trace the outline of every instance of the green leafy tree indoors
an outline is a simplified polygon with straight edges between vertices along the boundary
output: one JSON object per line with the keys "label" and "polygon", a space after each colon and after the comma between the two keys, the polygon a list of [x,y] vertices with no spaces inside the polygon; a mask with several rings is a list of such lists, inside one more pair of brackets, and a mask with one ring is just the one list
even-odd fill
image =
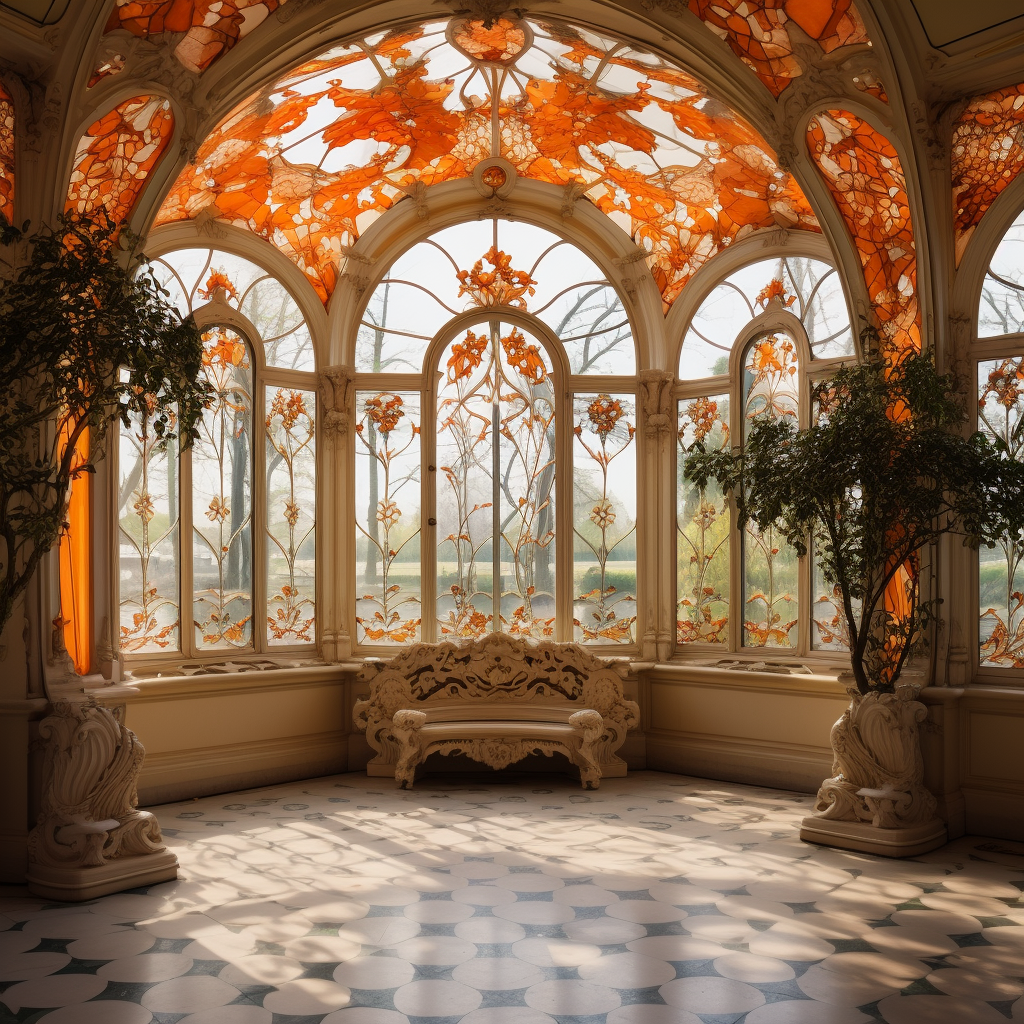
{"label": "green leafy tree indoors", "polygon": [[1001,535],[1017,535],[1024,527],[1024,466],[1010,458],[1005,446],[981,433],[964,436],[967,411],[954,376],[939,374],[928,355],[912,354],[893,366],[875,357],[864,363],[842,368],[812,390],[818,422],[802,431],[786,420],[763,417],[752,424],[742,451],[708,451],[698,444],[684,462],[684,475],[701,487],[713,477],[735,498],[741,525],[753,520],[762,531],[774,523],[802,556],[813,536],[822,576],[838,590],[850,648],[853,675],[859,692],[892,692],[906,662],[936,612],[936,601],[922,599],[916,567],[922,550],[948,532],[963,535],[966,545],[992,545]]}
{"label": "green leafy tree indoors", "polygon": [[[0,630],[43,559],[59,538],[66,513],[72,480],[80,473],[91,472],[102,453],[107,430],[119,417],[126,426],[135,412],[162,438],[177,436],[188,447],[211,391],[202,376],[202,335],[192,319],[181,319],[127,233],[113,224],[63,216],[52,229],[45,228],[30,236],[6,227],[0,237],[8,255],[19,255],[0,276]],[[75,457],[75,447],[86,428],[90,433],[90,453],[83,462]]]}

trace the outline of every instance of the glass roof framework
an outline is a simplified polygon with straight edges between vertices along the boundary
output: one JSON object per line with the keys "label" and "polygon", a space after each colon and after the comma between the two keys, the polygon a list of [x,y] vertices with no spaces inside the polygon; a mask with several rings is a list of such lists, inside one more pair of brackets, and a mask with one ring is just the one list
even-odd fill
{"label": "glass roof framework", "polygon": [[573,184],[650,254],[648,261],[667,309],[696,270],[723,247],[757,228],[780,226],[818,231],[818,224],[803,193],[757,132],[684,71],[624,43],[563,23],[501,19],[488,28],[480,21],[438,21],[373,36],[333,48],[289,72],[235,108],[205,140],[194,163],[183,170],[157,215],[159,225],[206,215],[251,230],[281,249],[300,267],[326,304],[333,292],[343,251],[417,183],[428,185],[469,176],[478,163],[494,155],[507,159],[521,176],[562,186]]}

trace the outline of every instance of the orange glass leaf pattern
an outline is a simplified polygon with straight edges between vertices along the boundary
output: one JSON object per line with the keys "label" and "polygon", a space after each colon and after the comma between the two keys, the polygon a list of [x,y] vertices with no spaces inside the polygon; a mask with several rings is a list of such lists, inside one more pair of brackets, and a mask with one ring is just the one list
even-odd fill
{"label": "orange glass leaf pattern", "polygon": [[[818,224],[802,191],[754,129],[711,98],[695,79],[655,57],[568,27],[531,23],[523,50],[507,63],[497,92],[489,69],[448,41],[444,22],[393,32],[377,42],[338,47],[280,78],[273,89],[251,97],[229,114],[204,142],[194,163],[182,172],[157,216],[161,224],[204,216],[233,223],[273,241],[301,268],[325,303],[335,287],[341,255],[380,214],[417,187],[469,176],[480,161],[499,154],[511,162],[520,175],[564,187],[570,185],[629,230],[636,244],[644,249],[667,308],[695,272],[721,248],[755,229],[781,226],[818,231]],[[530,74],[517,64],[528,53]]]}
{"label": "orange glass leaf pattern", "polygon": [[88,216],[102,208],[115,223],[126,220],[130,215],[150,173],[162,157],[173,131],[173,115],[168,101],[156,96],[139,96],[123,102],[93,123],[79,143],[71,174],[65,211]]}
{"label": "orange glass leaf pattern", "polygon": [[859,255],[868,291],[878,325],[883,349],[891,354],[920,349],[921,342],[915,241],[904,173],[898,153],[887,138],[858,116],[844,110],[831,110],[811,118],[807,132],[808,147],[850,231]]}
{"label": "orange glass leaf pattern", "polygon": [[13,100],[8,92],[0,82],[0,218],[10,224],[13,224],[13,213],[15,170],[15,110]]}
{"label": "orange glass leaf pattern", "polygon": [[1024,144],[1021,134],[1024,129],[1024,83],[974,98],[954,124],[952,143],[952,185],[956,265],[958,266],[975,227],[996,198],[1024,167]]}
{"label": "orange glass leaf pattern", "polygon": [[852,0],[690,0],[688,8],[731,48],[777,98],[802,71],[789,28],[790,21],[820,46],[826,54],[842,46],[870,42],[863,22]]}
{"label": "orange glass leaf pattern", "polygon": [[108,33],[122,28],[143,39],[166,33],[186,33],[175,49],[175,56],[189,70],[201,73],[287,0],[121,0],[111,13],[105,29]]}

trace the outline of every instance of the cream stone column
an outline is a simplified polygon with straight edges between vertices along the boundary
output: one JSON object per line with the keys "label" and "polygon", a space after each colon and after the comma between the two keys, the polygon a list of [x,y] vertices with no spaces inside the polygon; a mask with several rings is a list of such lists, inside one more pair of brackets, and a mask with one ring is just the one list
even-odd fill
{"label": "cream stone column", "polygon": [[321,644],[323,660],[334,663],[352,656],[352,638],[348,629],[348,596],[345,592],[346,582],[350,577],[351,538],[346,532],[351,525],[350,514],[345,511],[354,507],[349,460],[350,430],[352,424],[356,374],[352,367],[337,365],[324,368],[319,375],[319,386],[321,437],[324,442],[320,460],[321,478],[318,490],[319,518],[323,547],[320,562],[322,612]]}

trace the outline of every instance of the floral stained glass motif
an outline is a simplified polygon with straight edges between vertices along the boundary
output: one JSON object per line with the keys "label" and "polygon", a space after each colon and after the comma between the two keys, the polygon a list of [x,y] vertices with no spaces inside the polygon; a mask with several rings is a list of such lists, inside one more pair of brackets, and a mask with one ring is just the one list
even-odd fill
{"label": "floral stained glass motif", "polygon": [[252,503],[252,365],[245,341],[228,327],[214,327],[204,334],[203,370],[215,393],[200,422],[200,436],[191,451],[193,543],[193,612],[196,649],[244,648],[252,646],[252,553],[251,535]]}
{"label": "floral stained glass motif", "polygon": [[266,366],[309,371],[316,370],[312,340],[304,316],[291,294],[275,277],[249,260],[224,251],[202,248],[188,248],[175,251],[153,260],[153,268],[159,281],[170,292],[170,299],[183,315],[187,315],[216,295],[247,317],[263,339]]}
{"label": "floral stained glass motif", "polygon": [[129,218],[150,174],[161,158],[171,138],[174,123],[169,101],[157,96],[140,96],[122,102],[93,123],[79,142],[72,169],[65,208],[69,212],[91,215],[102,209],[116,224]]}
{"label": "floral stained glass motif", "polygon": [[[771,527],[762,532],[752,522],[743,530],[743,596],[745,609],[743,647],[790,647],[796,645],[798,628],[798,561],[795,550]],[[744,360],[743,391],[744,398],[743,419],[744,440],[754,420],[760,417],[790,419],[795,426],[798,420],[799,392],[798,361],[794,341],[783,333],[772,333],[755,340],[748,348]]]}
{"label": "floral stained glass motif", "polygon": [[776,98],[803,72],[789,28],[790,21],[819,45],[823,52],[830,53],[842,46],[870,43],[863,22],[852,0],[689,0],[689,9],[730,46],[734,53],[750,67]]}
{"label": "floral stained glass motif", "polygon": [[555,609],[555,395],[549,358],[540,343],[521,328],[498,320],[487,320],[453,339],[442,357],[444,376],[437,399],[437,620],[440,639],[473,638],[495,630],[538,639],[554,637]]}
{"label": "floral stained glass motif", "polygon": [[0,81],[0,223],[13,224],[13,212],[15,173],[15,111],[13,99]]}
{"label": "floral stained glass motif", "polygon": [[585,643],[633,643],[636,638],[636,472],[635,407],[632,395],[575,395],[573,402],[573,511],[574,533],[573,568],[573,611],[574,641]]}
{"label": "floral stained glass motif", "polygon": [[421,635],[420,398],[418,393],[360,392],[356,393],[356,507],[357,641],[361,643],[403,644],[419,640]]}
{"label": "floral stained glass motif", "polygon": [[179,491],[176,440],[164,441],[155,434],[151,418],[144,421],[133,413],[131,426],[120,430],[118,495],[120,604],[119,644],[124,653],[148,653],[179,648],[179,576],[177,536]]}
{"label": "floral stained glass motif", "polygon": [[972,100],[954,123],[951,149],[955,248],[955,259],[958,266],[974,230],[994,200],[1024,167],[1024,83],[987,93]]}
{"label": "floral stained glass motif", "polygon": [[827,263],[812,258],[787,256],[755,262],[736,271],[714,288],[701,304],[692,319],[681,349],[679,371],[681,379],[694,379],[727,373],[729,354],[737,337],[750,321],[774,303],[796,316],[805,330],[814,357],[822,359],[853,355],[855,350],[847,302],[837,270]]}
{"label": "floral stained glass motif", "polygon": [[[979,552],[980,648],[982,666],[1013,668],[1024,668],[1024,537],[1005,537],[993,548],[981,548]],[[979,430],[1004,443],[1012,457],[1018,460],[1024,458],[1024,431],[1021,426],[1024,415],[1024,358],[1012,357],[980,362],[978,366]]]}
{"label": "floral stained glass motif", "polygon": [[122,28],[143,39],[167,33],[184,33],[174,52],[178,60],[191,71],[201,73],[287,0],[118,0],[106,25],[106,33]]}
{"label": "floral stained glass motif", "polygon": [[268,587],[267,641],[270,646],[315,642],[315,511],[316,489],[315,456],[315,396],[312,392],[273,386],[266,388],[266,418]]}
{"label": "floral stained glass motif", "polygon": [[547,230],[527,224],[496,219],[491,221],[468,221],[443,230],[405,251],[373,292],[362,315],[356,353],[356,370],[368,372],[422,371],[422,359],[431,341],[449,319],[468,309],[505,305],[531,312],[552,329],[563,345],[572,373],[635,373],[635,348],[629,321],[618,295],[600,268],[580,250]]}
{"label": "floral stained glass motif", "polygon": [[677,434],[677,479],[679,483],[677,499],[677,643],[684,644],[697,642],[719,644],[729,643],[730,553],[730,512],[727,500],[718,484],[712,480],[704,490],[683,477],[683,461],[695,442],[701,441],[707,450],[724,450],[730,446],[729,401],[726,395],[681,400],[678,405]]}
{"label": "floral stained glass motif", "polygon": [[694,273],[722,247],[758,228],[781,226],[818,231],[816,219],[793,177],[779,166],[769,146],[751,126],[709,96],[700,82],[657,57],[580,28],[534,21],[514,22],[497,41],[476,34],[472,56],[458,44],[465,22],[434,22],[335,47],[291,71],[235,108],[206,138],[194,162],[181,173],[158,214],[158,224],[209,216],[246,228],[272,241],[304,272],[326,303],[334,289],[343,252],[384,212],[419,187],[469,176],[482,159],[504,156],[521,176],[575,189],[572,198],[587,198],[621,225],[644,250],[667,307]]}
{"label": "floral stained glass motif", "polygon": [[852,235],[860,260],[884,349],[892,358],[908,350],[920,350],[921,341],[915,241],[905,177],[899,156],[891,142],[860,117],[841,109],[815,115],[808,124],[807,139],[809,149]]}

